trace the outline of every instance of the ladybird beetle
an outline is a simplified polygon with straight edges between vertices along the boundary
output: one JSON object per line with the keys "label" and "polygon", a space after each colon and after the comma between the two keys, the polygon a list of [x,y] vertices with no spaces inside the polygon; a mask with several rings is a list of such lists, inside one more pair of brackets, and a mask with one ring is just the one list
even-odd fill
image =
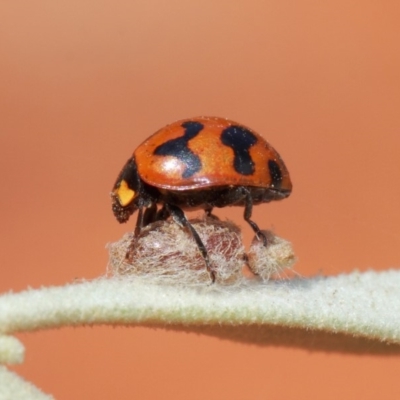
{"label": "ladybird beetle", "polygon": [[[227,119],[215,117],[199,117],[178,121],[166,126],[151,136],[136,149],[123,168],[116,181],[111,194],[113,214],[120,223],[127,222],[131,214],[138,210],[138,214],[135,232],[136,238],[140,233],[142,228],[152,222],[170,217],[192,235],[203,257],[213,283],[216,275],[210,268],[206,249],[200,237],[185,216],[183,210],[204,209],[209,216],[214,207],[237,206],[244,206],[244,218],[250,225],[259,239],[266,245],[267,241],[266,237],[251,218],[253,205],[283,199],[290,196],[292,185],[287,168],[276,150],[261,136],[247,127]],[[160,209],[156,208],[161,203]]]}

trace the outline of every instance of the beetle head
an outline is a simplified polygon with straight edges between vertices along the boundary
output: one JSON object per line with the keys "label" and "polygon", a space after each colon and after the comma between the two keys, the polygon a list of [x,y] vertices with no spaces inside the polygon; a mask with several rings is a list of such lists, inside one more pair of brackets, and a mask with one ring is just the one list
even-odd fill
{"label": "beetle head", "polygon": [[117,220],[121,223],[127,222],[131,215],[139,208],[144,207],[145,197],[143,185],[138,173],[136,163],[134,157],[131,157],[127,162],[120,173],[118,177],[111,193],[112,203],[112,210]]}

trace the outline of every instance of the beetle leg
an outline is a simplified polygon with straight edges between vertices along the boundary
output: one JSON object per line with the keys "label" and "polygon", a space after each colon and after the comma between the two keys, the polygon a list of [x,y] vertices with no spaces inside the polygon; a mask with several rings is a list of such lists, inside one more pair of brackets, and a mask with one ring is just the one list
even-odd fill
{"label": "beetle leg", "polygon": [[138,213],[136,224],[134,231],[134,236],[127,249],[125,256],[125,260],[130,261],[128,262],[132,261],[132,256],[133,250],[135,246],[136,241],[139,236],[144,225],[144,217],[143,207],[139,208]]}
{"label": "beetle leg", "polygon": [[162,207],[157,213],[155,220],[158,221],[165,221],[170,215],[170,211],[163,205]]}
{"label": "beetle leg", "polygon": [[215,281],[215,272],[211,269],[208,254],[206,249],[200,237],[197,232],[190,223],[183,212],[179,207],[169,204],[165,204],[165,207],[172,217],[176,223],[182,227],[187,229],[195,241],[204,259],[206,266],[208,272],[209,272],[212,283],[216,282]]}
{"label": "beetle leg", "polygon": [[143,227],[144,218],[143,207],[140,207],[138,211],[138,215],[134,232],[135,239],[136,238],[140,235],[141,230]]}
{"label": "beetle leg", "polygon": [[157,206],[154,202],[150,207],[146,208],[143,218],[143,225],[142,227],[146,226],[156,220],[157,210]]}
{"label": "beetle leg", "polygon": [[213,207],[211,206],[209,206],[204,209],[206,217],[207,217],[211,218],[215,220],[219,220],[218,216],[214,214],[212,214]]}
{"label": "beetle leg", "polygon": [[244,193],[246,197],[245,198],[245,199],[244,220],[251,226],[256,235],[258,239],[263,241],[263,245],[267,247],[267,239],[264,233],[262,233],[260,229],[256,223],[250,219],[252,214],[252,210],[253,204],[251,195],[249,191],[245,188],[243,188]]}
{"label": "beetle leg", "polygon": [[139,208],[137,220],[134,232],[134,237],[128,248],[128,249],[124,258],[131,261],[132,252],[135,246],[135,243],[141,232],[142,228],[146,226],[150,223],[154,221],[157,211],[157,204],[153,204],[147,208],[143,212],[143,207]]}
{"label": "beetle leg", "polygon": [[140,235],[142,228],[155,221],[156,220],[157,210],[157,205],[154,203],[150,205],[150,206],[146,208],[144,212],[143,211],[143,207],[139,208],[137,220],[134,233],[136,239]]}

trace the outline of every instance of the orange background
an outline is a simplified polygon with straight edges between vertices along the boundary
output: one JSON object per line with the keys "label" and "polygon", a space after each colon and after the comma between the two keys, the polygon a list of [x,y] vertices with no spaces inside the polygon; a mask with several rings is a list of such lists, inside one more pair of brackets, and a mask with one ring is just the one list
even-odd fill
{"label": "orange background", "polygon": [[[306,277],[317,273],[332,274],[372,268],[379,270],[399,266],[400,182],[400,97],[399,2],[353,1],[210,1],[75,1],[37,1],[0,2],[0,167],[1,291],[22,290],[29,286],[60,285],[78,278],[93,278],[104,273],[107,261],[106,243],[117,239],[135,223],[120,226],[111,214],[109,192],[123,163],[144,138],[172,120],[204,114],[228,117],[248,125],[266,137],[282,155],[290,171],[294,185],[293,195],[283,202],[255,207],[254,218],[262,228],[271,228],[293,242],[299,259],[296,270]],[[283,348],[250,346],[197,335],[138,328],[96,327],[54,330],[19,335],[27,347],[26,363],[15,370],[58,399],[291,399],[396,399],[400,390],[399,357],[342,355]],[[243,225],[247,243],[250,239],[250,229],[242,222],[242,209],[216,211]]]}

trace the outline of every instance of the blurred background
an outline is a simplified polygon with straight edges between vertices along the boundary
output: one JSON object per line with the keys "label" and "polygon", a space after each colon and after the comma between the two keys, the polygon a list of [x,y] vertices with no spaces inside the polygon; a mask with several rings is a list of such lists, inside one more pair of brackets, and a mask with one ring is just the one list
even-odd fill
{"label": "blurred background", "polygon": [[[1,292],[94,278],[105,273],[108,258],[105,244],[118,239],[135,224],[119,225],[111,213],[109,193],[120,170],[135,148],[149,135],[173,120],[200,115],[226,116],[259,131],[281,154],[290,172],[294,186],[292,197],[284,201],[255,207],[253,217],[258,224],[292,241],[299,259],[294,269],[303,276],[321,274],[334,275],[351,271],[399,267],[400,131],[400,34],[398,2],[392,1],[219,1],[75,1],[62,1],[0,2],[0,168]],[[140,328],[97,327],[53,330],[19,335],[27,347],[26,362],[14,369],[58,399],[260,399],[396,399],[399,391],[399,357],[363,356],[306,351],[302,349],[251,346],[199,335]],[[242,221],[242,208],[216,210],[217,214],[242,224],[246,244],[252,239],[250,228]]]}

